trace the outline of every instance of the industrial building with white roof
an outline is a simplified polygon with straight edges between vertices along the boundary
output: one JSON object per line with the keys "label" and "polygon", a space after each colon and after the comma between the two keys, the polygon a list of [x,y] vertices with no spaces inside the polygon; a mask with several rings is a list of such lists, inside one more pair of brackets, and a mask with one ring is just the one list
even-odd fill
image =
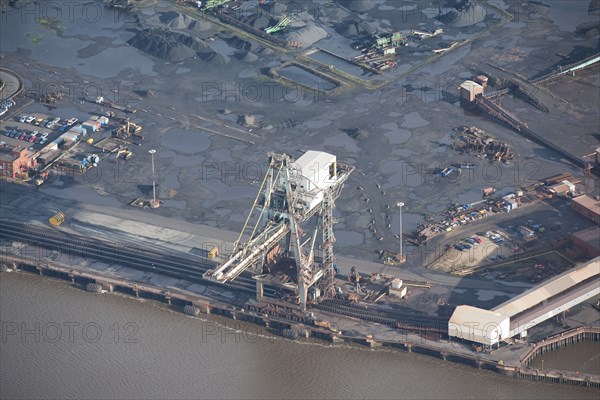
{"label": "industrial building with white roof", "polygon": [[448,333],[450,337],[455,337],[487,345],[493,345],[517,335],[525,336],[528,329],[600,293],[600,256],[551,279],[490,310],[464,305],[457,307],[449,320]]}

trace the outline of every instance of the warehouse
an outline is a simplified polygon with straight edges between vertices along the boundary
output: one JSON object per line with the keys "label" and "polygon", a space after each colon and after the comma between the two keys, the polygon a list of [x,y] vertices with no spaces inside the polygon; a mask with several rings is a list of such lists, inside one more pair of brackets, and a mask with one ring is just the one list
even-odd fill
{"label": "warehouse", "polygon": [[583,195],[575,198],[571,201],[571,209],[590,219],[596,223],[600,225],[600,201],[587,195]]}
{"label": "warehouse", "polygon": [[509,317],[500,313],[466,305],[462,305],[457,307],[449,321],[448,332],[449,336],[487,345],[494,345],[509,337],[510,327],[510,322]]}
{"label": "warehouse", "polygon": [[571,239],[573,243],[578,247],[582,248],[586,253],[587,257],[594,258],[600,256],[600,227],[596,226],[583,230],[579,231],[571,235]]}

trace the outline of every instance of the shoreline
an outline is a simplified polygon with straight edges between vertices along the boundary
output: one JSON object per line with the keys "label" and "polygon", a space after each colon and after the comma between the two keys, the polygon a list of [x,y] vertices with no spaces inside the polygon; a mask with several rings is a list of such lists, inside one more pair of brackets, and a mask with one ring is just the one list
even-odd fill
{"label": "shoreline", "polygon": [[36,264],[32,261],[23,261],[21,257],[4,253],[3,261],[4,265],[0,272],[21,271],[71,282],[74,286],[83,290],[101,293],[116,293],[144,299],[152,300],[169,305],[173,311],[178,311],[185,315],[200,316],[216,315],[265,327],[274,334],[292,340],[300,338],[313,338],[328,341],[334,344],[347,343],[373,348],[383,348],[417,353],[444,360],[494,372],[524,380],[534,380],[596,388],[600,388],[600,376],[572,371],[557,370],[543,371],[527,366],[530,360],[537,355],[582,341],[600,342],[600,328],[588,327],[579,327],[547,338],[535,344],[520,358],[520,362],[513,364],[505,363],[501,360],[474,356],[465,352],[446,350],[433,346],[433,341],[421,337],[420,343],[406,334],[406,341],[376,339],[369,335],[354,336],[346,335],[335,328],[329,329],[315,325],[318,320],[296,315],[278,306],[266,308],[259,303],[251,300],[243,308],[181,289],[173,290],[154,285],[121,278],[109,277],[96,272],[83,272],[48,261]]}

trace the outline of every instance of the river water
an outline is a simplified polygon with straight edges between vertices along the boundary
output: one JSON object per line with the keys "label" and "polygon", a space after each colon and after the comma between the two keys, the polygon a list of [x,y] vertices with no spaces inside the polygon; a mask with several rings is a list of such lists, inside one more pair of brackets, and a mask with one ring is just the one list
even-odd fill
{"label": "river water", "polygon": [[[335,346],[320,342],[296,343],[262,334],[252,325],[234,325],[236,321],[192,318],[171,310],[163,304],[115,295],[95,295],[73,287],[68,283],[28,274],[0,273],[0,319],[2,330],[0,345],[0,399],[35,398],[108,398],[112,399],[193,398],[271,398],[276,399],[295,398],[480,399],[502,398],[519,399],[568,399],[598,398],[600,390],[516,380],[493,373],[416,354],[384,350],[369,350],[361,347]],[[546,355],[547,369],[550,358]]]}

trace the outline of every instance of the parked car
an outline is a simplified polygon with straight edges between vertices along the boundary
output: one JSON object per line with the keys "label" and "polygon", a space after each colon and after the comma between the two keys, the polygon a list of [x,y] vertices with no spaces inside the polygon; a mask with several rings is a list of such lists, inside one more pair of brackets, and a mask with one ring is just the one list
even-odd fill
{"label": "parked car", "polygon": [[473,245],[476,245],[477,243],[474,239],[470,238],[466,238],[463,240]]}
{"label": "parked car", "polygon": [[25,132],[23,132],[19,137],[20,140],[24,140],[28,134]]}
{"label": "parked car", "polygon": [[483,243],[483,240],[481,238],[477,237],[473,237],[471,238],[479,244]]}
{"label": "parked car", "polygon": [[462,244],[456,244],[455,243],[454,248],[459,251],[464,251],[465,249],[464,245]]}
{"label": "parked car", "polygon": [[41,136],[39,136],[35,141],[36,144],[42,143],[40,142],[45,138]]}
{"label": "parked car", "polygon": [[49,138],[46,137],[42,138],[42,139],[40,143],[42,145],[46,143],[48,139]]}
{"label": "parked car", "polygon": [[32,123],[35,119],[35,117],[33,116],[28,116],[25,121],[27,123]]}
{"label": "parked car", "polygon": [[469,244],[465,244],[467,243],[463,244],[463,248],[464,247],[467,249],[472,249],[473,246]]}
{"label": "parked car", "polygon": [[29,139],[28,138],[28,142],[33,143],[36,141],[37,137],[36,135],[31,135]]}
{"label": "parked car", "polygon": [[24,123],[25,123],[28,117],[29,116],[23,115],[25,116],[21,116],[21,119],[20,117],[19,122]]}
{"label": "parked car", "polygon": [[45,127],[49,129],[52,129],[55,124],[55,122],[54,121],[50,121],[46,123]]}
{"label": "parked car", "polygon": [[41,137],[45,138],[50,134],[47,132],[45,132],[41,134]]}

